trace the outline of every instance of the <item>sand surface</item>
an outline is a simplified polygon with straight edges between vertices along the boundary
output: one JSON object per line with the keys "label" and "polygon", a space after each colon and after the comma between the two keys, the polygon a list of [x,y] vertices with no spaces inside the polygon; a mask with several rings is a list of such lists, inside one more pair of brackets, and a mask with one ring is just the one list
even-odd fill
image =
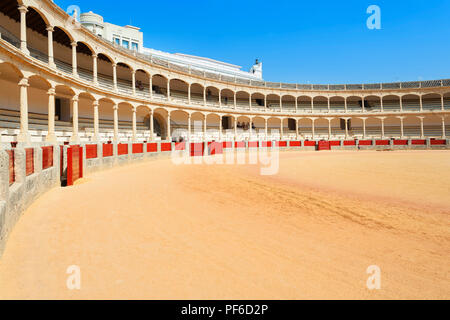
{"label": "sand surface", "polygon": [[[74,187],[53,189],[35,202],[24,214],[12,232],[4,254],[0,261],[0,298],[117,299],[338,299],[407,299],[450,299],[450,151],[369,152],[285,152],[280,154],[280,170],[276,176],[262,176],[258,165],[175,165],[169,160],[159,160],[130,165],[93,174]],[[368,290],[366,268],[375,264],[381,268],[381,290]],[[81,273],[81,290],[68,290],[66,269],[72,265],[80,266]]]}

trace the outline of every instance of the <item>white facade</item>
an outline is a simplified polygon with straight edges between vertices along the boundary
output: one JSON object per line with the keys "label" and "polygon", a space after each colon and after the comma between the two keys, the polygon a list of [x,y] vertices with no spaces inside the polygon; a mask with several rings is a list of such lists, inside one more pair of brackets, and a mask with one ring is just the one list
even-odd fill
{"label": "white facade", "polygon": [[174,54],[144,47],[143,38],[143,34],[139,28],[131,26],[120,26],[104,22],[103,17],[92,12],[80,14],[80,23],[95,34],[107,40],[125,48],[149,55],[186,67],[227,76],[259,81],[263,81],[262,68],[262,63],[257,61],[252,67],[249,72],[243,71],[241,66],[239,66],[207,58],[177,53]]}

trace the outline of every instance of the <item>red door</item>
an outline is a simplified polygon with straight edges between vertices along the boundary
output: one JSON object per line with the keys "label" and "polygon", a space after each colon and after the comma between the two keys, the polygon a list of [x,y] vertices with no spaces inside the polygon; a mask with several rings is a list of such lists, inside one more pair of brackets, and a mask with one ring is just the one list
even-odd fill
{"label": "red door", "polygon": [[331,150],[330,142],[328,141],[319,141],[318,144],[318,151],[329,150]]}
{"label": "red door", "polygon": [[83,148],[78,146],[70,146],[67,151],[67,186],[72,186],[75,181],[83,177]]}

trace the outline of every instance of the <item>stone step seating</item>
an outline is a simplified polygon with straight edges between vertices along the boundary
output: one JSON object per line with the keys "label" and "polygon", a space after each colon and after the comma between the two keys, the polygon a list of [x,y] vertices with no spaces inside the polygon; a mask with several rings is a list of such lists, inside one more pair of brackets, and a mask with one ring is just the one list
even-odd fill
{"label": "stone step seating", "polygon": [[[79,118],[79,128],[93,128],[94,124],[94,120],[91,118]],[[113,120],[105,119],[99,119],[99,128],[102,129],[113,129],[114,127],[114,122]],[[118,121],[119,129],[129,130],[132,130],[132,122],[130,121],[124,121],[120,120]],[[143,123],[137,122],[136,126],[137,130],[148,130],[148,127]]]}

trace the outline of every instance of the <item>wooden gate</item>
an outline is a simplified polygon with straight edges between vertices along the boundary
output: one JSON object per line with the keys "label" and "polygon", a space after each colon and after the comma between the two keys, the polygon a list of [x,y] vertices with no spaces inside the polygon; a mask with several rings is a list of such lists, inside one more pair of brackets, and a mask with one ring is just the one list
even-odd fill
{"label": "wooden gate", "polygon": [[67,186],[72,186],[75,181],[83,177],[83,148],[79,146],[72,146],[67,149]]}
{"label": "wooden gate", "polygon": [[331,150],[330,142],[328,141],[327,141],[321,140],[323,141],[319,141],[318,144],[317,150],[320,151],[327,150]]}

